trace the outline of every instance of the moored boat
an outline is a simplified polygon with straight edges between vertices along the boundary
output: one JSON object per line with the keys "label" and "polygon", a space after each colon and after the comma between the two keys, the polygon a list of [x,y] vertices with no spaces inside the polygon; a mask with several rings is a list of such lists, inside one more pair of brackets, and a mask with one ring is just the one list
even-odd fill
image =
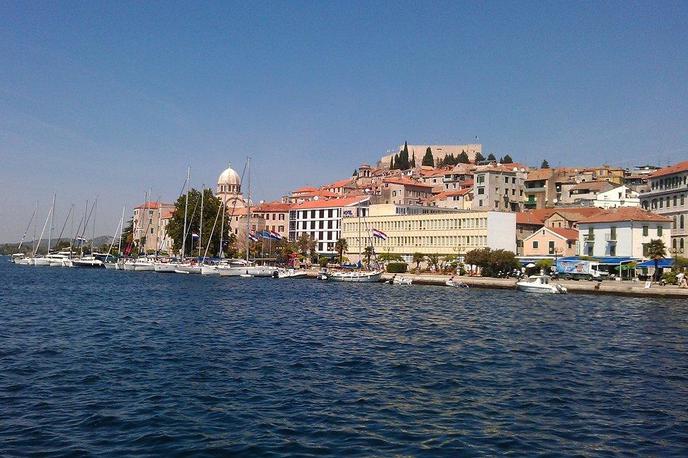
{"label": "moored boat", "polygon": [[324,274],[327,280],[331,281],[348,282],[379,282],[383,271],[352,271],[348,272],[338,271],[328,273]]}
{"label": "moored boat", "polygon": [[534,293],[557,294],[567,294],[567,289],[559,284],[553,283],[551,281],[551,277],[544,275],[534,275],[525,280],[517,282],[516,285],[517,289],[524,292]]}

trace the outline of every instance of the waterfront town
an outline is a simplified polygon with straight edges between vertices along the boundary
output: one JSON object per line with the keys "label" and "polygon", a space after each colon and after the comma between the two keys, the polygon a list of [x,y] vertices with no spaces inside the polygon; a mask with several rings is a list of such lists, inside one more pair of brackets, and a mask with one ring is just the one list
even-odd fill
{"label": "waterfront town", "polygon": [[[602,164],[585,167],[550,167],[545,160],[538,168],[523,164],[508,157],[483,156],[481,144],[447,145],[412,145],[404,143],[395,154],[382,155],[374,164],[360,164],[353,173],[333,182],[290,190],[280,200],[269,202],[250,202],[242,179],[231,166],[219,174],[214,194],[224,205],[232,241],[241,252],[250,241],[309,240],[312,250],[300,261],[309,265],[319,261],[357,263],[370,262],[371,255],[432,271],[442,270],[452,262],[462,262],[465,254],[473,250],[487,248],[514,253],[522,266],[547,265],[561,259],[596,259],[603,273],[619,279],[643,279],[654,273],[655,267],[670,268],[686,254],[687,228],[688,160],[670,166],[640,165],[631,169]],[[132,217],[132,242],[138,253],[175,255],[174,240],[167,229],[175,211],[175,203],[147,201],[135,207]],[[659,262],[654,263],[653,241],[659,241],[665,250]],[[263,255],[265,261],[274,261],[269,252]]]}

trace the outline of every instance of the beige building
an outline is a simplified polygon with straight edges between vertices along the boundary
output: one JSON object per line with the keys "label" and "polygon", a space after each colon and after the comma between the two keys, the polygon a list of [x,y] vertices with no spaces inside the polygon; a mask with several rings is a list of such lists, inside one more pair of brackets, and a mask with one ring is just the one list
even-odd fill
{"label": "beige building", "polygon": [[660,169],[649,175],[649,191],[640,195],[641,203],[643,208],[667,217],[671,219],[671,241],[668,247],[672,256],[681,256],[685,257],[688,253],[688,161],[684,161],[674,165]]}
{"label": "beige building", "polygon": [[465,189],[458,189],[449,191],[445,191],[435,195],[429,202],[433,206],[440,208],[468,210],[472,209],[473,195],[473,188],[467,188]]}
{"label": "beige building", "polygon": [[[503,249],[515,252],[515,241],[516,217],[515,213],[480,211],[465,211],[442,209],[430,207],[390,205],[370,205],[368,216],[362,219],[351,217],[342,219],[342,237],[347,240],[347,257],[354,262],[359,261],[358,253],[368,246],[372,246],[377,254],[388,253],[401,255],[406,262],[411,262],[414,253],[419,252],[426,255],[435,254],[444,256],[453,255],[462,255],[474,249],[489,247],[495,249]],[[387,235],[385,240],[372,235],[373,228]]]}
{"label": "beige building", "polygon": [[166,232],[166,226],[175,208],[173,204],[152,201],[139,205],[134,208],[133,217],[133,241],[140,251],[144,251],[147,253],[153,253],[163,251],[165,247],[171,246],[170,239]]}
{"label": "beige building", "polygon": [[257,217],[263,218],[265,222],[265,229],[278,234],[284,238],[288,238],[289,234],[289,213],[292,207],[291,204],[279,202],[270,202],[266,203],[262,203],[255,207],[252,212]]}
{"label": "beige building", "polygon": [[578,231],[573,229],[563,228],[558,228],[542,227],[524,239],[523,256],[553,256],[557,257],[566,256],[575,256],[577,253]]}
{"label": "beige building", "polygon": [[494,211],[521,211],[524,198],[524,182],[527,173],[524,169],[509,165],[503,165],[499,166],[490,166],[478,167],[474,173],[474,193],[472,206],[473,210]]}
{"label": "beige building", "polygon": [[376,204],[416,205],[418,205],[432,197],[432,192],[433,186],[416,181],[406,177],[394,177],[382,179],[382,184],[376,189],[376,194],[371,201]]}
{"label": "beige building", "polygon": [[[474,162],[477,153],[482,153],[482,144],[464,144],[462,145],[408,145],[409,157],[409,161],[415,154],[416,164],[420,165],[428,147],[431,148],[434,160],[437,161],[444,158],[449,155],[457,156],[464,152],[468,155],[470,161]],[[389,168],[391,159],[399,152],[403,150],[404,145],[400,145],[396,152],[382,156],[377,164],[381,167]]]}
{"label": "beige building", "polygon": [[237,172],[232,169],[230,164],[230,166],[222,172],[217,181],[216,193],[216,197],[220,198],[230,212],[234,208],[242,208],[246,206],[246,201],[241,193],[241,179]]}

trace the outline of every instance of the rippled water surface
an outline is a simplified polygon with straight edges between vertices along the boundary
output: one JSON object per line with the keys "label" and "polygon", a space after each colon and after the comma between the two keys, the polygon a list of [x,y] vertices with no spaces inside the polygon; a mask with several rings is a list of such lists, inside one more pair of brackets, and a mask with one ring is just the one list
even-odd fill
{"label": "rippled water surface", "polygon": [[1,258],[0,273],[0,455],[255,455],[475,456],[511,453],[519,455],[688,455],[688,311],[686,301],[586,296],[545,297],[508,291],[456,290],[447,288],[333,284],[312,280],[236,279],[183,275],[14,266]]}

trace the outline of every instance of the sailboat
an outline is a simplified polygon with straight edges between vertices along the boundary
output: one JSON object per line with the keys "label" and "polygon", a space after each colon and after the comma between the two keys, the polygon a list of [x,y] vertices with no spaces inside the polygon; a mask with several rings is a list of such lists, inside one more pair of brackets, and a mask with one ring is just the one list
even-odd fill
{"label": "sailboat", "polygon": [[34,219],[38,209],[38,202],[35,207],[26,229],[22,236],[19,244],[17,248],[17,253],[12,254],[11,262],[20,265],[28,265],[30,262],[30,258],[26,257],[25,253],[20,251],[24,241]]}
{"label": "sailboat", "polygon": [[[95,213],[97,202],[97,198],[91,207],[91,209],[85,221],[83,230],[80,237],[76,238],[82,243],[81,248],[81,257],[72,260],[72,266],[80,268],[103,268],[104,266],[103,262],[95,257],[94,249],[95,229]],[[93,235],[91,241],[91,254],[87,256],[83,256],[83,243],[86,240],[84,236],[92,213],[94,217],[93,230]]]}
{"label": "sailboat", "polygon": [[[39,266],[50,266],[50,260],[43,256],[38,256],[37,253],[41,243],[48,222],[51,218],[53,212],[54,206],[54,198],[53,201],[53,205],[50,209],[47,216],[39,238],[38,242],[34,248],[31,260],[30,261],[30,265]],[[50,242],[48,242],[48,253],[50,246]]]}

